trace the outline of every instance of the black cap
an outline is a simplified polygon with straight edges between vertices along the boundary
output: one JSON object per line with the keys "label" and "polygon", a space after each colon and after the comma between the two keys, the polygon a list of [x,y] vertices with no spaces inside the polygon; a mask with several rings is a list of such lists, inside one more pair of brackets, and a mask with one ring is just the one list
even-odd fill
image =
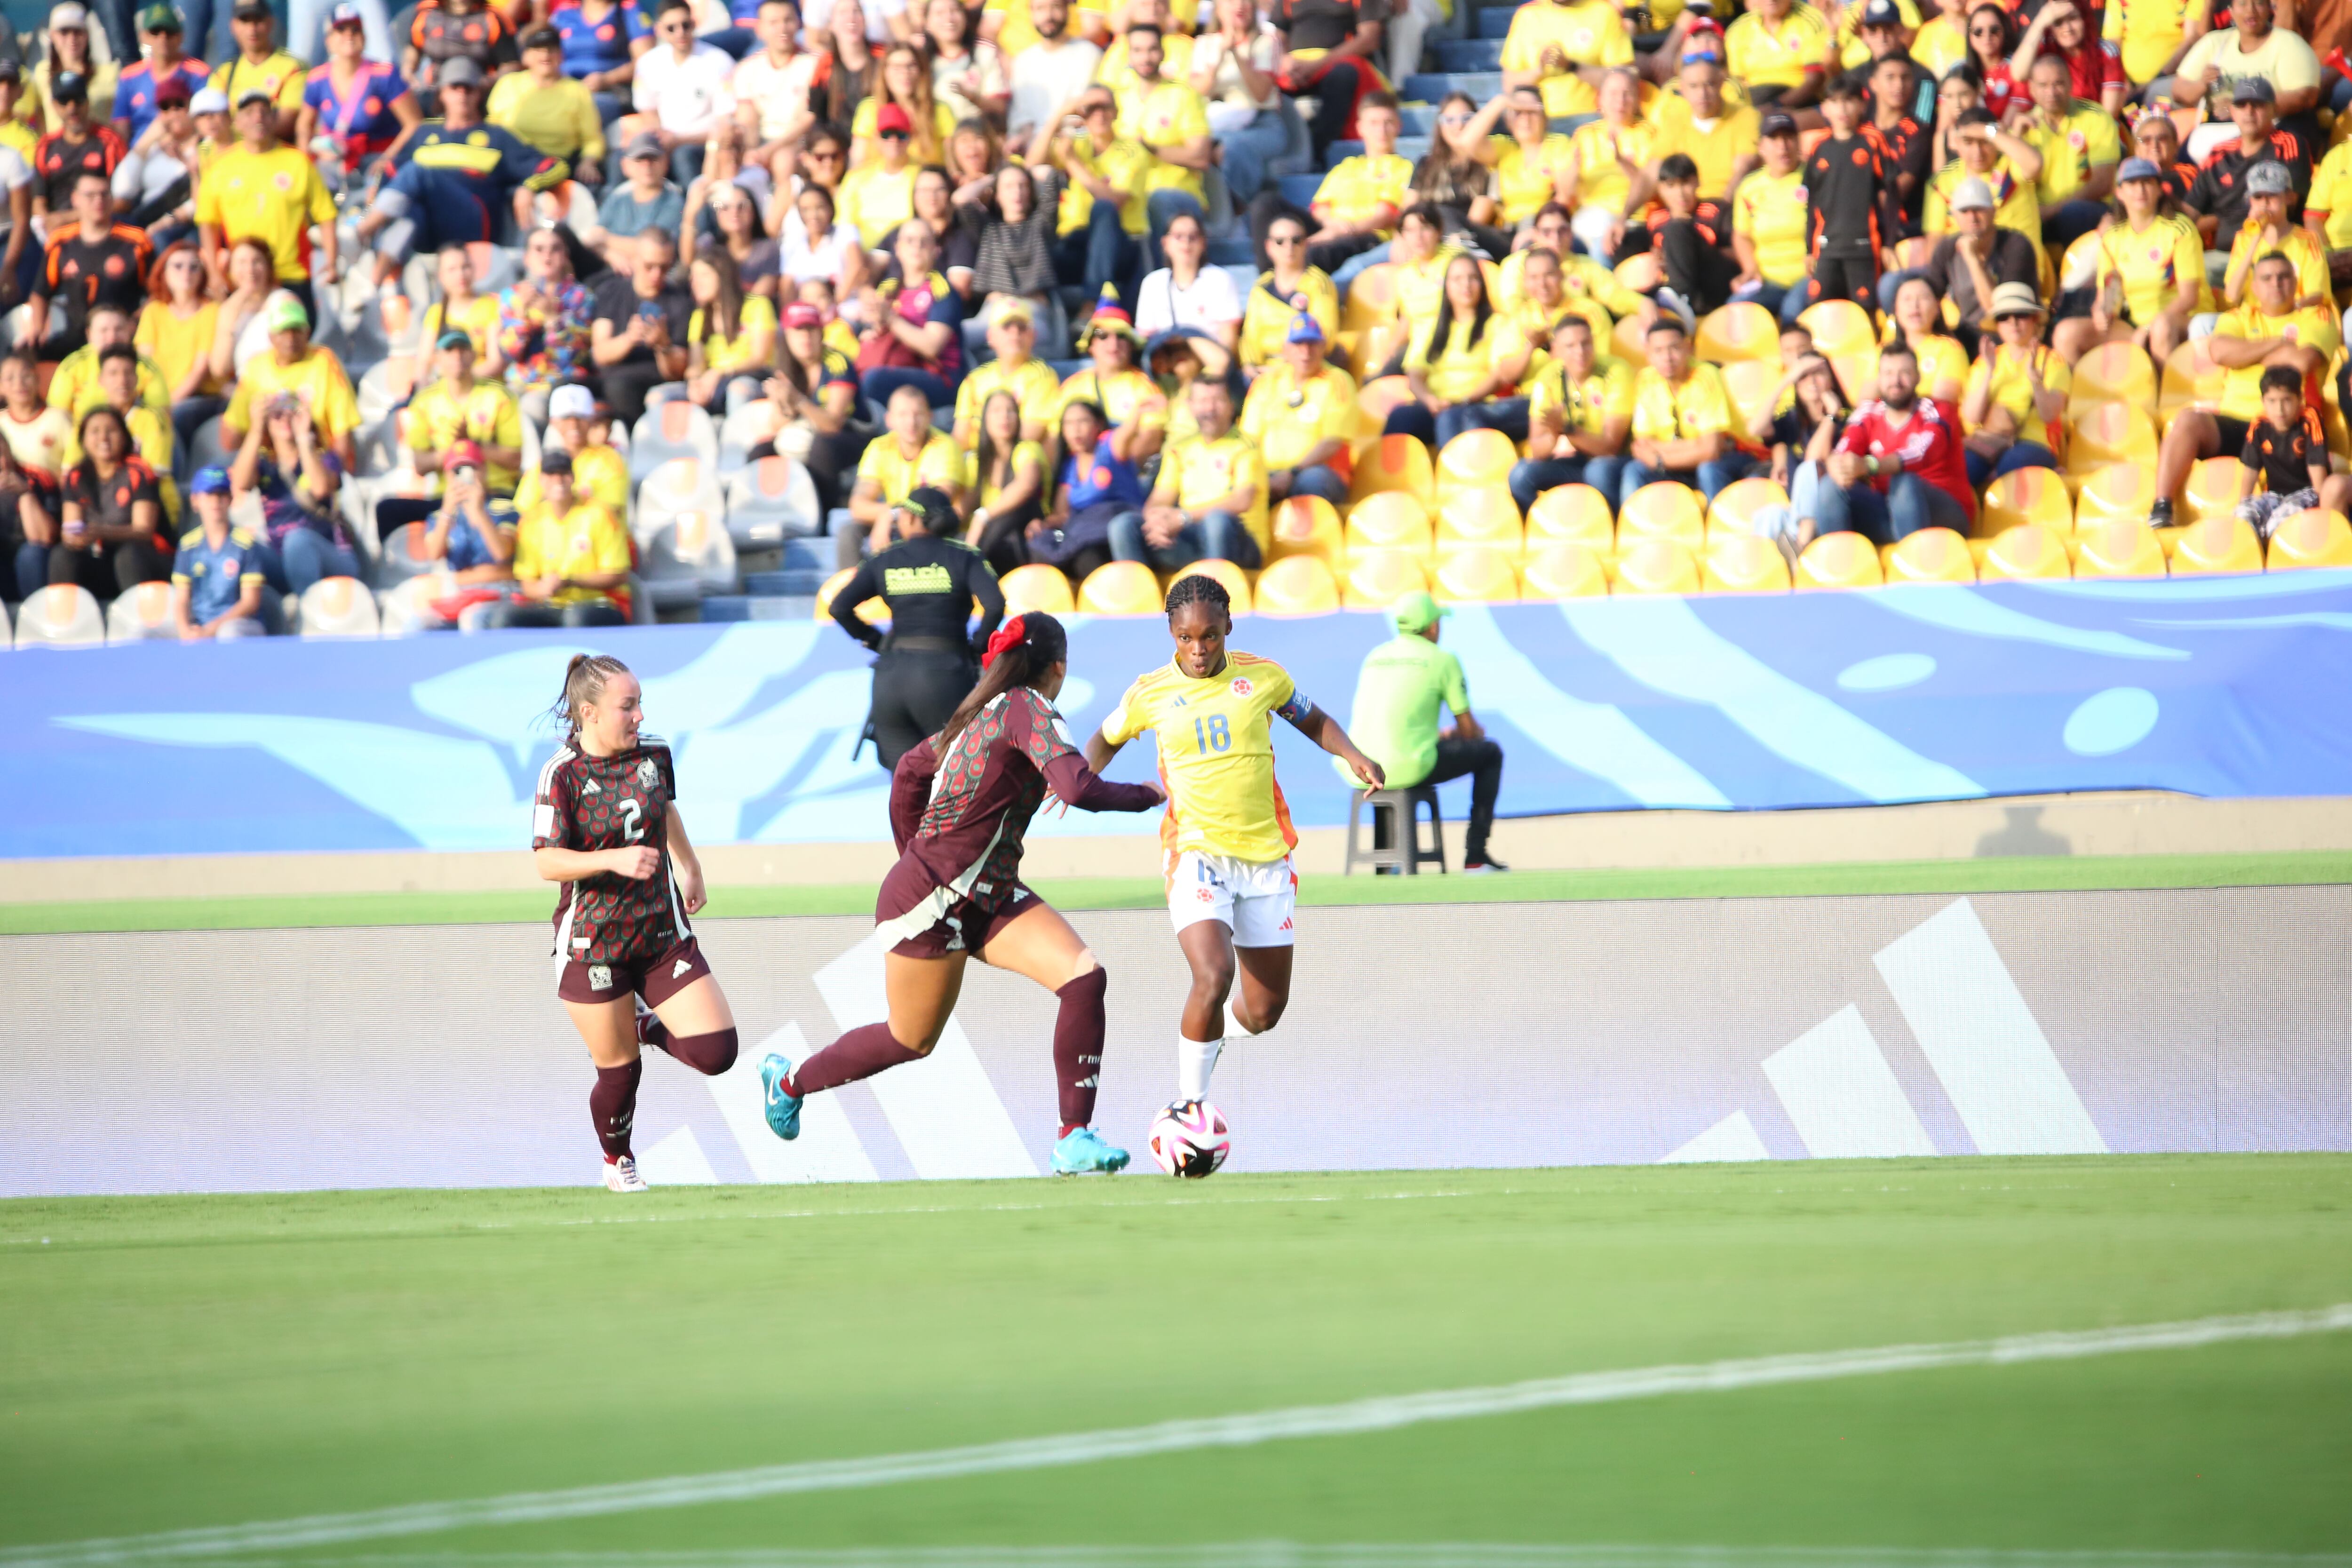
{"label": "black cap", "polygon": [[2231,94],[2233,101],[2257,102],[2274,105],[2277,100],[2273,84],[2268,78],[2257,76],[2237,78],[2231,85]]}
{"label": "black cap", "polygon": [[567,478],[572,475],[574,468],[573,458],[568,451],[559,447],[549,447],[542,449],[539,470],[543,475],[560,475]]}
{"label": "black cap", "polygon": [[1903,18],[1895,0],[1869,0],[1861,14],[1859,26],[1899,26],[1903,25]]}
{"label": "black cap", "polygon": [[0,59],[0,79],[14,83],[22,81],[22,68],[13,60]]}
{"label": "black cap", "polygon": [[268,0],[239,0],[232,11],[233,19],[246,21],[268,18],[274,20],[275,13]]}
{"label": "black cap", "polygon": [[1799,128],[1792,115],[1783,110],[1772,110],[1767,111],[1761,118],[1759,128],[1759,136],[1797,135]]}
{"label": "black cap", "polygon": [[79,72],[65,71],[56,75],[49,88],[49,96],[56,101],[88,102],[88,79]]}
{"label": "black cap", "polygon": [[922,486],[909,492],[904,505],[922,518],[926,531],[938,535],[951,534],[961,524],[950,498],[941,490],[932,486]]}
{"label": "black cap", "polygon": [[543,47],[560,49],[562,46],[562,35],[551,26],[542,26],[532,31],[522,39],[520,47],[526,50]]}

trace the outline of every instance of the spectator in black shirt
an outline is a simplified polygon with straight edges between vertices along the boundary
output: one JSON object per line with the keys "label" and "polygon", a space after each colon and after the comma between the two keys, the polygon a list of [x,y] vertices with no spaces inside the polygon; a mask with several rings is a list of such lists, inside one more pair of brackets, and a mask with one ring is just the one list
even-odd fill
{"label": "spectator in black shirt", "polygon": [[656,384],[684,379],[688,355],[687,345],[693,306],[690,293],[670,281],[669,273],[676,256],[674,237],[663,229],[652,227],[625,242],[633,248],[628,269],[605,279],[596,292],[595,312],[591,321],[592,357],[603,383],[604,399],[617,418],[632,428],[644,413],[646,395]]}
{"label": "spectator in black shirt", "polygon": [[142,583],[168,581],[174,551],[164,534],[165,519],[157,476],[135,452],[124,417],[110,405],[100,405],[82,416],[79,436],[86,456],[68,471],[63,481],[60,542],[50,552],[48,584],[78,583],[102,599],[131,590]]}
{"label": "spectator in black shirt", "polygon": [[1915,62],[1899,54],[1881,56],[1871,68],[1868,79],[1874,114],[1864,133],[1878,142],[1885,169],[1892,183],[1900,238],[1919,235],[1926,186],[1932,171],[1933,120],[1920,118],[1905,106],[1917,99],[1912,84],[1926,78]]}
{"label": "spectator in black shirt", "polygon": [[[77,175],[72,195],[73,220],[53,226],[43,264],[31,295],[26,342],[59,358],[86,343],[89,310],[99,305],[113,306],[136,320],[146,301],[146,281],[153,258],[153,246],[145,231],[112,221],[110,185],[103,175],[87,170]],[[62,315],[62,326],[52,321],[52,300]]]}
{"label": "spectator in black shirt", "polygon": [[2225,142],[2206,159],[2184,202],[2195,217],[2209,252],[2227,253],[2247,213],[2246,171],[2257,163],[2275,161],[2286,165],[2294,185],[2289,216],[2298,220],[2311,177],[2310,149],[2274,121],[2274,85],[2265,78],[2240,78],[2233,83],[2231,116],[2240,133],[2234,142]]}
{"label": "spectator in black shirt", "polygon": [[[1339,138],[1364,91],[1380,86],[1377,71],[1367,72],[1382,50],[1385,28],[1393,13],[1391,0],[1276,0],[1271,20],[1283,43],[1283,67],[1275,79],[1286,93],[1313,101],[1303,106],[1318,166],[1329,143]],[[1311,60],[1298,60],[1294,56],[1303,50],[1328,50]]]}
{"label": "spectator in black shirt", "polygon": [[1667,280],[1657,298],[1683,316],[1686,329],[1695,332],[1696,320],[1727,303],[1739,269],[1724,247],[1730,228],[1716,204],[1699,199],[1697,164],[1688,154],[1672,153],[1657,165],[1656,194],[1661,206],[1648,219],[1653,245]]}
{"label": "spectator in black shirt", "polygon": [[1846,299],[1874,313],[1881,252],[1892,244],[1900,226],[1894,175],[1885,163],[1883,143],[1863,131],[1864,94],[1860,82],[1849,73],[1832,79],[1822,92],[1822,110],[1832,132],[1805,159],[1804,174],[1811,257],[1810,301]]}
{"label": "spectator in black shirt", "polygon": [[2242,468],[2235,517],[2252,525],[2265,541],[2282,519],[2323,505],[2341,507],[2352,490],[2352,479],[2330,476],[2328,448],[2316,415],[2305,405],[2302,372],[2291,365],[2273,365],[2264,369],[2259,382],[2263,417],[2251,425],[2239,457]]}
{"label": "spectator in black shirt", "polygon": [[1989,323],[1986,311],[1994,289],[2006,282],[2039,286],[2040,258],[2033,241],[2017,231],[1996,226],[1992,190],[1984,181],[1972,177],[1959,182],[1949,200],[1954,232],[1938,239],[1925,266],[1906,276],[1924,276],[1951,302],[1958,315],[1954,335],[1974,356],[1981,332]]}
{"label": "spectator in black shirt", "polygon": [[76,178],[84,171],[94,172],[109,182],[128,152],[121,137],[110,125],[92,123],[89,116],[87,81],[77,73],[66,72],[57,76],[50,87],[50,95],[59,128],[38,141],[33,161],[35,176],[34,197],[37,213],[63,212],[68,208]]}
{"label": "spectator in black shirt", "polygon": [[2184,204],[2200,174],[2199,167],[2180,157],[2181,147],[2178,130],[2168,115],[2159,109],[2152,108],[2142,111],[2133,129],[2135,154],[2155,165],[2160,171],[2159,183],[2163,191],[2176,205]]}

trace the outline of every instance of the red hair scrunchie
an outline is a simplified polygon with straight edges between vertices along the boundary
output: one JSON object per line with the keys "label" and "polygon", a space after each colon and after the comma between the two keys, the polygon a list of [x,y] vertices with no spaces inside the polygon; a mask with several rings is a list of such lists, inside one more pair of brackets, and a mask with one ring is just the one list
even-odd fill
{"label": "red hair scrunchie", "polygon": [[1003,623],[991,637],[981,660],[982,669],[991,666],[998,656],[1011,648],[1023,644],[1026,638],[1025,616],[1016,616]]}

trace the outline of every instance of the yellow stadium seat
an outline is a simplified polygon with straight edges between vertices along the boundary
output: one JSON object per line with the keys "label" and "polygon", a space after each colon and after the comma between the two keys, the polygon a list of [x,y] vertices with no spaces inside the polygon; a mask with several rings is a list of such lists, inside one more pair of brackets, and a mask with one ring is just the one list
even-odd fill
{"label": "yellow stadium seat", "polygon": [[2108,519],[2146,520],[2157,498],[2154,463],[2119,462],[2100,468],[2083,482],[2077,500],[2077,529]]}
{"label": "yellow stadium seat", "polygon": [[2274,528],[2267,549],[2266,566],[2269,570],[2352,565],[2352,524],[2340,513],[2322,508],[2298,513],[2279,522]]}
{"label": "yellow stadium seat", "polygon": [[1422,554],[1396,549],[1362,552],[1351,557],[1342,583],[1342,602],[1349,608],[1386,608],[1405,593],[1428,589],[1429,584]]}
{"label": "yellow stadium seat", "polygon": [[1790,498],[1782,487],[1768,477],[1753,477],[1738,480],[1719,492],[1706,509],[1706,531],[1710,541],[1720,533],[1752,534],[1754,515],[1765,508],[1788,505]]}
{"label": "yellow stadium seat", "polygon": [[2069,403],[2072,409],[2104,402],[2121,402],[2153,412],[2158,401],[2159,379],[2146,352],[2132,342],[2105,342],[2086,352],[2074,366]]}
{"label": "yellow stadium seat", "polygon": [[1368,437],[1376,439],[1381,436],[1388,413],[1401,404],[1414,400],[1409,382],[1402,375],[1376,377],[1360,387],[1358,404],[1360,414],[1359,428]]}
{"label": "yellow stadium seat", "polygon": [[1611,353],[1635,368],[1646,364],[1645,330],[1638,317],[1629,315],[1615,321],[1611,337]]}
{"label": "yellow stadium seat", "polygon": [[1465,491],[1507,488],[1508,477],[1519,455],[1507,436],[1492,429],[1471,429],[1457,436],[1439,452],[1435,467],[1436,496],[1441,505],[1448,496]]}
{"label": "yellow stadium seat", "polygon": [[1853,588],[1882,585],[1885,576],[1877,552],[1867,537],[1846,530],[1817,536],[1801,554],[1793,580],[1794,587],[1801,590]]}
{"label": "yellow stadium seat", "polygon": [[1832,360],[1874,345],[1870,314],[1850,300],[1825,300],[1807,308],[1799,315],[1798,321],[1811,332],[1816,352]]}
{"label": "yellow stadium seat", "polygon": [[1664,281],[1659,264],[1659,258],[1654,251],[1645,251],[1628,257],[1616,264],[1613,269],[1618,280],[1630,289],[1638,293],[1648,293]]}
{"label": "yellow stadium seat", "polygon": [[1433,594],[1439,601],[1448,603],[1488,603],[1517,601],[1520,592],[1514,556],[1500,550],[1472,546],[1450,552],[1441,559],[1434,574]]}
{"label": "yellow stadium seat", "polygon": [[1769,409],[1783,375],[1778,361],[1739,360],[1722,366],[1721,376],[1728,396],[1744,426]]}
{"label": "yellow stadium seat", "polygon": [[2200,342],[2180,344],[2168,358],[2163,371],[2156,413],[2160,427],[2168,424],[2171,417],[2182,408],[2192,406],[2216,407],[2226,376],[2204,353]]}
{"label": "yellow stadium seat", "polygon": [[2074,405],[2070,415],[2065,466],[2070,474],[2087,476],[2114,464],[2145,465],[2152,473],[2158,451],[2158,437],[2153,416],[2144,407],[2116,400],[2105,400],[2088,405]]}
{"label": "yellow stadium seat", "polygon": [[1435,548],[1440,558],[1465,548],[1496,549],[1516,563],[1525,551],[1525,530],[1516,503],[1506,488],[1499,487],[1458,492],[1443,502],[1436,527]]}
{"label": "yellow stadium seat", "polygon": [[[1407,344],[1412,331],[1410,323],[1400,318],[1377,323],[1358,334],[1352,349],[1351,363],[1375,373],[1391,363]],[[1370,433],[1380,434],[1377,426]],[[1403,380],[1400,377],[1387,379]]]}
{"label": "yellow stadium seat", "polygon": [[1830,364],[1841,389],[1850,405],[1876,398],[1877,393],[1877,372],[1879,351],[1874,345],[1865,347],[1832,357]]}
{"label": "yellow stadium seat", "polygon": [[2067,247],[2058,266],[2061,290],[2091,288],[2095,282],[2099,251],[2099,235],[2095,230],[2080,236]]}
{"label": "yellow stadium seat", "polygon": [[1522,570],[1522,598],[1556,600],[1605,595],[1610,590],[1601,551],[1583,542],[1557,539],[1530,548]]}
{"label": "yellow stadium seat", "polygon": [[1008,616],[1037,611],[1058,616],[1074,612],[1076,601],[1067,575],[1059,568],[1040,563],[1019,566],[1001,579],[1000,588],[1005,599]]}
{"label": "yellow stadium seat", "polygon": [[1351,556],[1363,552],[1402,550],[1426,555],[1433,544],[1433,530],[1424,504],[1416,496],[1391,491],[1366,499],[1350,509],[1346,525],[1347,550]]}
{"label": "yellow stadium seat", "polygon": [[1341,329],[1358,331],[1394,317],[1399,311],[1399,271],[1394,265],[1382,262],[1366,269],[1352,281],[1342,308]]}
{"label": "yellow stadium seat", "polygon": [[1977,579],[1977,566],[1965,539],[1949,528],[1931,527],[1915,532],[1879,552],[1886,583],[1974,583]]}
{"label": "yellow stadium seat", "polygon": [[2208,517],[2231,514],[2238,504],[2241,481],[2244,471],[2235,453],[2201,459],[2193,466],[2179,500],[2189,521],[2200,521]]}
{"label": "yellow stadium seat", "polygon": [[2154,531],[2139,521],[2108,520],[2078,532],[2074,543],[2074,574],[2078,577],[2146,577],[2166,575],[2165,552]]}
{"label": "yellow stadium seat", "polygon": [[1399,435],[1380,437],[1357,461],[1350,487],[1350,501],[1360,501],[1377,494],[1402,491],[1425,502],[1433,498],[1433,465],[1428,448],[1415,437]]}
{"label": "yellow stadium seat", "polygon": [[1079,612],[1105,616],[1143,616],[1161,614],[1166,599],[1152,571],[1139,562],[1113,562],[1094,570],[1081,585],[1076,602]]}
{"label": "yellow stadium seat", "polygon": [[1695,552],[1703,545],[1705,537],[1704,506],[1697,493],[1676,480],[1661,480],[1641,487],[1622,506],[1619,519],[1621,543],[1628,548],[1638,538],[1668,538]]}
{"label": "yellow stadium seat", "polygon": [[1234,616],[1249,614],[1253,598],[1248,575],[1238,564],[1227,560],[1210,558],[1194,563],[1173,573],[1168,580],[1168,586],[1172,589],[1174,583],[1185,577],[1198,575],[1212,578],[1226,589]]}
{"label": "yellow stadium seat", "polygon": [[1531,552],[1542,543],[1570,542],[1583,544],[1606,554],[1614,548],[1615,531],[1609,503],[1598,489],[1580,483],[1557,487],[1540,493],[1527,518],[1527,541]]}
{"label": "yellow stadium seat", "polygon": [[1777,543],[1752,534],[1727,531],[1711,538],[1703,557],[1701,585],[1706,592],[1790,592],[1792,582],[1787,561]]}
{"label": "yellow stadium seat", "polygon": [[1277,616],[1302,616],[1324,614],[1340,607],[1340,594],[1338,581],[1326,559],[1312,555],[1293,555],[1278,560],[1261,573],[1255,585],[1255,608],[1257,614]]}
{"label": "yellow stadium seat", "polygon": [[1337,511],[1328,501],[1318,496],[1294,495],[1280,502],[1269,514],[1270,560],[1278,561],[1295,555],[1309,555],[1335,562],[1344,550],[1344,531]]}
{"label": "yellow stadium seat", "polygon": [[1695,342],[1695,353],[1700,359],[1726,364],[1745,361],[1767,362],[1778,368],[1778,323],[1772,312],[1751,301],[1732,301],[1700,320]]}
{"label": "yellow stadium seat", "polygon": [[2030,522],[2011,526],[1991,540],[1982,559],[1980,576],[1984,580],[2002,579],[2064,578],[2072,575],[2072,565],[2063,543],[2062,531]]}
{"label": "yellow stadium seat", "polygon": [[[832,601],[854,574],[855,568],[843,568],[833,574],[821,585],[815,602],[815,618],[822,621],[830,619]],[[887,624],[889,618],[887,602],[877,596],[866,601],[856,608],[859,618],[874,625]]]}
{"label": "yellow stadium seat", "polygon": [[2263,552],[2260,542],[2250,523],[2223,513],[2173,531],[2169,552],[2172,574],[2178,575],[2255,573],[2263,570]]}
{"label": "yellow stadium seat", "polygon": [[1628,595],[1687,595],[1700,591],[1699,569],[1693,551],[1667,537],[1649,537],[1632,543],[1614,559],[1612,574],[1615,593]]}
{"label": "yellow stadium seat", "polygon": [[2073,531],[2074,508],[2060,476],[2051,469],[2034,468],[2017,470],[1993,480],[1984,490],[1979,532],[1994,537],[2009,528],[2028,522],[2052,529],[2061,536]]}

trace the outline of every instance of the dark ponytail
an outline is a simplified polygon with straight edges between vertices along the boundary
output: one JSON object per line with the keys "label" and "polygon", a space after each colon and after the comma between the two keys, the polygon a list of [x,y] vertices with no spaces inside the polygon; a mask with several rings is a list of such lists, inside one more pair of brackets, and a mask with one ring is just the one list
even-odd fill
{"label": "dark ponytail", "polygon": [[1056,665],[1067,660],[1066,634],[1061,623],[1049,614],[1032,612],[1007,619],[992,637],[983,656],[982,678],[950,717],[935,739],[935,750],[942,758],[963,730],[992,702],[1013,689],[1035,686]]}

